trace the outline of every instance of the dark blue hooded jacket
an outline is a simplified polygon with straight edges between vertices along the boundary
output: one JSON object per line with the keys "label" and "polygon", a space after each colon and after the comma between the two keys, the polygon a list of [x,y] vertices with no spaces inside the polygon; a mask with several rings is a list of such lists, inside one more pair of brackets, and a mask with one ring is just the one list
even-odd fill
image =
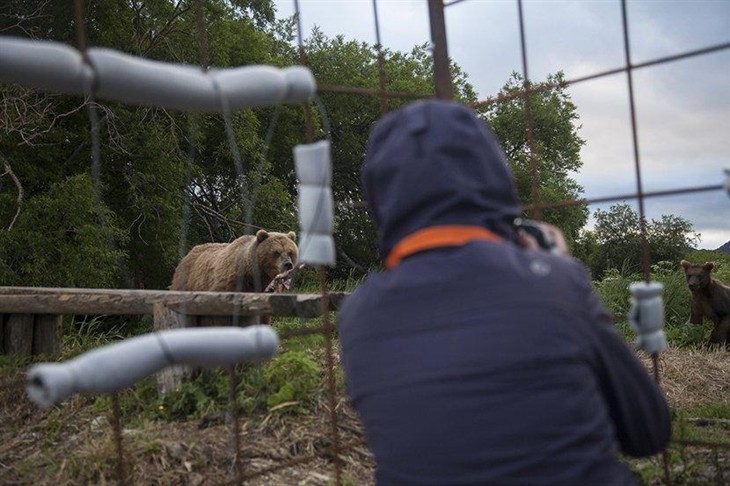
{"label": "dark blue hooded jacket", "polygon": [[663,449],[670,438],[670,419],[666,401],[645,370],[614,329],[609,315],[592,291],[590,279],[579,261],[515,246],[512,222],[521,212],[510,173],[493,134],[468,108],[449,102],[429,101],[412,104],[386,116],[373,129],[361,175],[364,192],[378,228],[378,243],[384,259],[400,240],[420,229],[441,225],[469,225],[486,227],[506,239],[501,243],[481,241],[415,253],[387,272],[371,275],[346,301],[338,317],[342,356],[349,395],[363,422],[367,438],[376,459],[378,484],[488,485],[493,484],[625,485],[635,482],[630,470],[616,459],[618,451],[634,456],[652,455]]}

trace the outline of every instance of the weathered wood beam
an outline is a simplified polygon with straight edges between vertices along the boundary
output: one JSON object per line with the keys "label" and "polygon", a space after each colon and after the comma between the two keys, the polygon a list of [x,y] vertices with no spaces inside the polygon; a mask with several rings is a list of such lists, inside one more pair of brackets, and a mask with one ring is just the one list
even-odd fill
{"label": "weathered wood beam", "polygon": [[153,314],[154,304],[161,304],[178,313],[186,315],[233,315],[248,316],[260,314],[278,316],[313,318],[321,315],[325,299],[329,299],[328,308],[336,311],[349,293],[343,292],[334,292],[326,295],[314,294],[210,292],[198,292],[146,290],[53,288],[11,287],[0,287],[0,314],[88,314],[133,315]]}

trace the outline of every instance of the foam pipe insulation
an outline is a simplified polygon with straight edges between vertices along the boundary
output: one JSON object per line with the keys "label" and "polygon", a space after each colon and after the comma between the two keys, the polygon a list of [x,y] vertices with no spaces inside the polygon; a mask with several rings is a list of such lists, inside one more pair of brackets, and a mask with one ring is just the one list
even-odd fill
{"label": "foam pipe insulation", "polygon": [[57,363],[43,363],[32,366],[27,375],[27,390],[30,397],[35,403],[44,408],[59,402],[76,393],[112,393],[130,386],[142,379],[171,365],[180,364],[207,367],[229,366],[241,362],[259,362],[271,357],[277,352],[279,342],[277,334],[270,326],[257,325],[244,328],[226,327],[190,328],[169,330],[143,335],[95,349],[65,362]]}
{"label": "foam pipe insulation", "polygon": [[330,146],[329,141],[323,140],[316,143],[294,146],[294,157],[296,173],[299,180],[299,196],[298,194],[300,231],[299,248],[299,260],[304,263],[314,265],[324,265],[335,266],[336,260],[334,240],[332,236],[333,226],[334,203],[331,188],[331,171]]}
{"label": "foam pipe insulation", "polygon": [[663,298],[663,284],[659,282],[633,282],[629,286],[631,296],[630,301],[629,322],[630,326],[638,335],[635,343],[637,347],[651,354],[662,352],[668,347],[665,333],[663,329],[665,314]]}
{"label": "foam pipe insulation", "polygon": [[260,65],[202,71],[200,67],[154,61],[103,48],[91,48],[87,50],[88,64],[79,51],[62,43],[7,37],[0,37],[0,81],[75,95],[93,95],[98,98],[133,104],[158,106],[186,111],[207,112],[219,112],[223,110],[222,97],[226,100],[229,109],[233,110],[248,107],[304,102],[312,98],[316,90],[316,82],[308,68],[301,66],[282,68]]}

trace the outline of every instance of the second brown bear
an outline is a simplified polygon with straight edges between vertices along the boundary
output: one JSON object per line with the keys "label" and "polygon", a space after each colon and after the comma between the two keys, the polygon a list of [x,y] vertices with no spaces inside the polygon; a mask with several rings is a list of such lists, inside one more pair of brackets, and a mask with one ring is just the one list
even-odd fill
{"label": "second brown bear", "polygon": [[195,246],[178,264],[172,280],[171,290],[209,291],[223,291],[262,292],[278,274],[292,269],[298,262],[298,248],[294,240],[297,235],[293,232],[286,233],[268,232],[262,229],[254,235],[244,235],[229,243],[208,243]]}

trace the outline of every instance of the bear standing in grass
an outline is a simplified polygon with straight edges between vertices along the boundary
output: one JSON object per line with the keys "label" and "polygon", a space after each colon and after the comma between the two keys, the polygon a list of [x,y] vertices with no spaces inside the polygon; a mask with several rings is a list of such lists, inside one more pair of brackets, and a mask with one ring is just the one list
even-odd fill
{"label": "bear standing in grass", "polygon": [[293,269],[298,259],[298,248],[294,240],[297,235],[293,232],[286,233],[268,232],[262,229],[254,235],[242,236],[230,243],[208,243],[195,246],[180,262],[174,273],[171,290],[210,291],[224,291],[262,292],[278,274]]}
{"label": "bear standing in grass", "polygon": [[690,322],[694,324],[701,324],[704,318],[710,319],[714,324],[708,343],[708,347],[724,344],[730,352],[730,287],[711,277],[711,272],[714,266],[710,261],[704,264],[695,264],[682,260],[681,265],[684,269],[688,285],[692,295]]}

